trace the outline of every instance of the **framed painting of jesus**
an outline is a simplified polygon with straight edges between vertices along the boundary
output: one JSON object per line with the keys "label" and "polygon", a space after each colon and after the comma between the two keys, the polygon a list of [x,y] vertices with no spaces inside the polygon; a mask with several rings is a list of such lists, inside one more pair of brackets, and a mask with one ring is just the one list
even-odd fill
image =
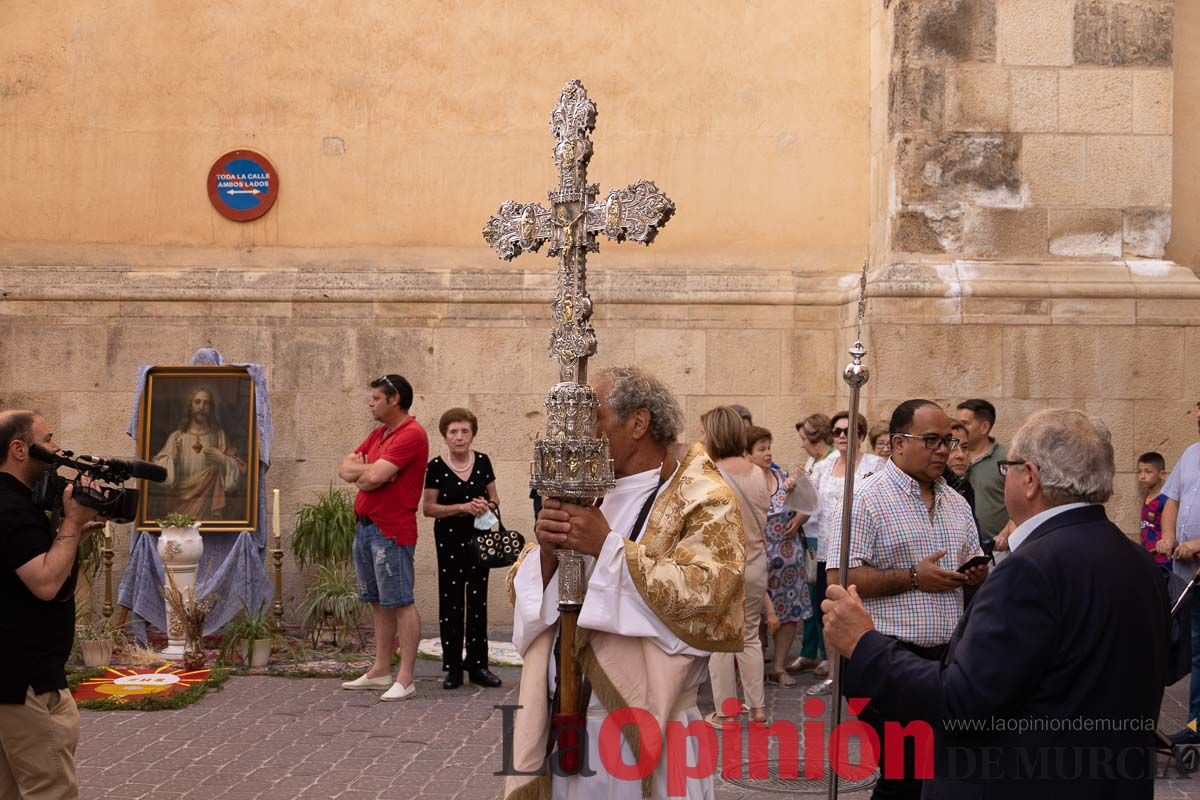
{"label": "framed painting of jesus", "polygon": [[162,483],[142,481],[136,525],[140,531],[160,531],[159,519],[170,513],[186,514],[201,523],[202,533],[237,532],[256,529],[258,508],[257,434],[254,384],[246,368],[226,366],[199,366],[191,367],[154,367],[147,375],[139,413],[138,457],[164,467],[168,476]]}

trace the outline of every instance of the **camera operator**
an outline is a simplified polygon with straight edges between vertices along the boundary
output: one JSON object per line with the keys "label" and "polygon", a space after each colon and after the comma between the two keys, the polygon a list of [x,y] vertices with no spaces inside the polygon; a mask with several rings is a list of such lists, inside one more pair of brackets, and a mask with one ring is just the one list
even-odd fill
{"label": "camera operator", "polygon": [[56,453],[59,449],[43,417],[27,410],[0,411],[0,633],[12,649],[0,662],[0,797],[24,800],[76,800],[78,792],[74,755],[79,736],[79,714],[68,689],[64,669],[74,637],[76,562],[79,545],[98,527],[97,512],[74,501],[69,486],[63,496],[63,521],[56,532],[47,517],[32,501],[32,487],[51,466],[31,457],[30,448],[35,442]]}

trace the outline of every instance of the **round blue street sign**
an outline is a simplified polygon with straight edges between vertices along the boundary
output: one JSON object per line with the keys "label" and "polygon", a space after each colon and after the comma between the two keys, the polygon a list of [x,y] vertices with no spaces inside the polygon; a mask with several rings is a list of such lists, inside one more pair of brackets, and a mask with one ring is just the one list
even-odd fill
{"label": "round blue street sign", "polygon": [[213,165],[208,176],[208,195],[213,205],[222,216],[235,221],[247,221],[257,219],[268,212],[277,198],[279,189],[279,178],[271,162],[261,154],[250,150],[240,149],[223,154]]}

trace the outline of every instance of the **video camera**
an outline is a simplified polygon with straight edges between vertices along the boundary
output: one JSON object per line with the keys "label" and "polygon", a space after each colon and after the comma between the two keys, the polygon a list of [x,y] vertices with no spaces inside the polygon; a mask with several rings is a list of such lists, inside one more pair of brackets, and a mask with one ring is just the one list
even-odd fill
{"label": "video camera", "polygon": [[[127,523],[135,519],[140,491],[134,488],[126,488],[122,485],[133,477],[162,483],[167,477],[167,470],[159,465],[135,459],[100,458],[87,455],[76,456],[70,451],[54,452],[38,444],[32,444],[30,454],[40,461],[53,465],[54,469],[46,472],[33,489],[33,502],[43,510],[59,514],[62,510],[63,495],[68,485],[74,486],[72,497],[81,504],[97,510],[101,517],[114,522]],[[74,478],[66,478],[56,473],[59,466],[77,471]],[[92,480],[92,485],[86,487],[83,483],[84,476]]]}

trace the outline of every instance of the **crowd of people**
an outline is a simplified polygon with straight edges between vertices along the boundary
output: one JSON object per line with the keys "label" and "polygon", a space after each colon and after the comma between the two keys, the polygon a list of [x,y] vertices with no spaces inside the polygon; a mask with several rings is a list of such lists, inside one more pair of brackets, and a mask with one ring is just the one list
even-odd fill
{"label": "crowd of people", "polygon": [[[534,544],[509,572],[515,643],[523,658],[514,775],[506,793],[523,792],[548,750],[544,710],[556,693],[559,672],[556,550],[566,546],[586,556],[588,586],[578,623],[588,634],[576,653],[586,675],[585,715],[589,732],[615,698],[684,724],[701,721],[696,690],[708,680],[714,701],[711,726],[771,721],[764,683],[792,689],[799,673],[813,672],[810,696],[830,692],[830,650],[845,656],[847,689],[873,701],[858,717],[876,730],[886,762],[889,724],[997,713],[1059,715],[1088,712],[1157,718],[1166,659],[1166,627],[1145,622],[1167,612],[1166,573],[1191,580],[1200,565],[1200,443],[1191,445],[1171,470],[1160,453],[1147,451],[1137,458],[1141,528],[1129,538],[1104,516],[1115,473],[1111,438],[1102,423],[1077,411],[1048,410],[1029,417],[1008,447],[995,439],[996,408],[985,399],[967,399],[950,411],[927,399],[907,400],[876,424],[845,410],[809,414],[794,424],[806,463],[783,466],[772,456],[776,437],[743,406],[716,406],[701,415],[699,443],[679,443],[686,424],[681,406],[664,383],[634,367],[604,370],[592,382],[600,402],[598,426],[610,442],[617,485],[598,508],[545,498],[535,512]],[[376,658],[368,671],[342,688],[379,691],[383,701],[411,698],[420,624],[413,591],[418,512],[434,520],[445,687],[502,685],[487,666],[488,569],[477,563],[470,542],[498,523],[500,499],[491,460],[472,447],[480,422],[468,408],[450,408],[438,420],[444,448],[430,460],[428,435],[410,411],[414,387],[401,375],[388,373],[370,382],[369,406],[378,426],[339,464],[339,478],[356,488],[354,558],[361,602],[371,605]],[[55,757],[69,763],[79,725],[62,672],[70,645],[68,604],[55,601],[72,593],[74,552],[97,526],[95,512],[64,496],[65,520],[56,532],[30,502],[30,488],[47,466],[30,455],[33,443],[57,449],[44,417],[20,410],[0,412],[0,503],[13,531],[0,542],[5,571],[0,587],[12,631],[37,658],[0,670],[0,727],[8,771],[0,773],[0,787],[74,770],[19,760],[20,753],[48,737],[64,743]],[[911,747],[889,757],[906,765],[902,776],[883,776],[874,797],[920,797]],[[554,796],[598,796],[614,775],[540,775],[568,789]],[[1200,720],[1200,602],[1192,613],[1191,718]],[[847,472],[855,477],[847,551],[841,546]],[[1118,687],[1134,669],[1149,670],[1151,681],[1136,691]],[[1187,727],[1171,736],[1177,744],[1200,744],[1200,734]],[[711,796],[700,775],[688,782],[688,796]],[[998,733],[991,739],[1016,748],[1020,744]],[[837,585],[845,568],[851,589]],[[652,779],[658,794],[667,772]],[[399,639],[399,670],[391,669]]]}
{"label": "crowd of people", "polygon": [[[403,376],[389,373],[371,382],[369,406],[379,426],[341,463],[338,476],[358,489],[355,502],[357,521],[354,556],[361,601],[372,606],[377,660],[365,674],[343,685],[348,689],[381,690],[383,700],[405,699],[415,692],[412,673],[420,629],[413,593],[417,513],[434,519],[439,589],[439,625],[447,690],[460,687],[465,679],[490,688],[502,683],[487,667],[488,568],[477,566],[469,545],[476,531],[495,525],[500,499],[490,458],[471,447],[480,427],[476,414],[465,408],[449,408],[438,421],[445,448],[430,461],[425,430],[410,412],[414,389]],[[827,564],[839,538],[850,424],[849,411],[809,414],[794,426],[808,460],[789,469],[773,460],[774,433],[754,423],[751,411],[742,405],[711,408],[701,419],[701,440],[723,476],[736,491],[742,515],[746,549],[745,640],[740,653],[714,655],[709,664],[716,703],[736,694],[735,674],[740,677],[751,721],[768,720],[763,688],[765,680],[783,687],[796,686],[795,675],[811,671],[820,681],[806,690],[813,695],[829,693],[831,681],[822,635],[820,599],[825,595]],[[944,478],[969,501],[981,545],[990,549],[992,540],[1005,529],[1002,488],[994,462],[1006,452],[990,435],[996,411],[986,400],[968,400],[958,407]],[[871,425],[859,414],[854,472],[857,485],[883,468],[893,448],[888,420]],[[800,494],[811,498],[804,513],[788,505],[800,484]],[[393,679],[391,643],[399,637],[400,667]],[[718,726],[725,716],[714,712],[709,721]],[[792,659],[790,651],[799,636],[799,653]]]}
{"label": "crowd of people", "polygon": [[[446,689],[458,688],[466,678],[479,686],[498,687],[502,681],[487,669],[487,568],[477,565],[469,545],[476,531],[495,525],[500,499],[490,458],[472,447],[480,422],[471,410],[453,407],[440,416],[443,451],[429,461],[426,431],[410,413],[413,387],[402,375],[387,374],[371,382],[369,406],[379,426],[340,464],[339,477],[357,488],[354,558],[362,602],[372,606],[376,648],[376,661],[365,674],[343,685],[348,689],[381,690],[383,700],[405,699],[415,692],[412,671],[420,629],[413,593],[417,513],[434,519],[439,595],[439,621]],[[811,413],[794,425],[807,460],[788,469],[773,459],[774,433],[754,423],[750,409],[739,405],[712,408],[701,417],[701,442],[736,495],[742,516],[746,552],[744,645],[738,654],[715,654],[708,663],[717,710],[708,719],[716,726],[728,720],[719,711],[723,700],[734,695],[740,677],[750,721],[767,721],[764,681],[788,688],[797,685],[794,675],[811,672],[820,680],[806,690],[814,696],[830,692],[829,663],[823,642],[820,600],[825,596],[827,566],[837,555],[850,430],[850,412]],[[1005,548],[1004,534],[1012,529],[1004,513],[1003,484],[995,465],[1007,452],[990,434],[997,418],[992,404],[974,398],[958,405],[945,458],[935,444],[929,451],[947,484],[966,499],[970,510],[972,542],[988,551]],[[871,424],[859,413],[853,472],[859,487],[893,458],[893,440],[907,435],[894,430],[894,419]],[[400,667],[393,679],[391,643],[399,637]],[[808,502],[791,503],[798,490]],[[969,593],[974,585],[964,580],[960,587]],[[799,653],[791,657],[798,637]]]}
{"label": "crowd of people", "polygon": [[[812,672],[818,680],[804,690],[813,696],[829,693],[831,686],[821,603],[842,567],[840,547],[846,471],[853,470],[856,489],[847,568],[876,629],[919,658],[939,662],[992,564],[1009,554],[1020,529],[1006,506],[1006,473],[1029,466],[993,436],[997,409],[985,399],[965,399],[950,411],[920,398],[898,405],[888,419],[872,424],[860,413],[851,425],[850,412],[810,413],[794,425],[807,461],[786,467],[773,459],[774,433],[754,423],[752,411],[740,405],[714,407],[700,416],[700,445],[734,495],[743,534],[744,588],[740,642],[708,655],[707,668],[715,709],[706,719],[716,728],[738,719],[770,722],[764,683],[793,688],[798,674]],[[380,425],[342,464],[340,476],[358,487],[355,559],[364,600],[375,609],[377,662],[345,689],[382,689],[384,700],[403,699],[415,692],[411,671],[419,628],[412,599],[412,553],[418,509],[435,520],[439,586],[439,619],[447,690],[460,686],[465,678],[480,686],[500,686],[500,679],[487,670],[487,569],[475,564],[468,544],[475,532],[495,524],[500,501],[490,458],[471,448],[480,423],[470,410],[454,407],[440,417],[443,452],[429,461],[424,431],[408,413],[413,391],[403,376],[387,374],[372,383],[371,406]],[[1162,569],[1194,574],[1192,560],[1200,550],[1196,502],[1200,451],[1193,447],[1172,473],[1159,453],[1147,452],[1137,459],[1138,482],[1143,491],[1140,540]],[[576,518],[554,501],[547,511],[536,508],[539,545],[549,553],[548,533],[557,519],[564,537]],[[919,781],[884,779],[875,790],[878,797],[916,797]],[[609,381],[638,383],[643,393],[667,390],[640,373],[621,373]],[[1197,652],[1193,697],[1194,715],[1200,719],[1200,612],[1196,612]],[[390,642],[397,632],[401,641],[400,670],[392,680]],[[883,725],[895,717],[869,710],[861,716],[883,736]],[[653,481],[663,461],[645,472],[647,486],[662,488],[665,477]],[[540,592],[551,582],[530,581],[538,591],[537,614],[544,615]],[[1200,742],[1200,737],[1186,729],[1174,737],[1181,742]],[[687,652],[687,641],[664,632],[676,650]],[[858,439],[849,464],[851,428]],[[683,421],[672,420],[677,438]]]}

